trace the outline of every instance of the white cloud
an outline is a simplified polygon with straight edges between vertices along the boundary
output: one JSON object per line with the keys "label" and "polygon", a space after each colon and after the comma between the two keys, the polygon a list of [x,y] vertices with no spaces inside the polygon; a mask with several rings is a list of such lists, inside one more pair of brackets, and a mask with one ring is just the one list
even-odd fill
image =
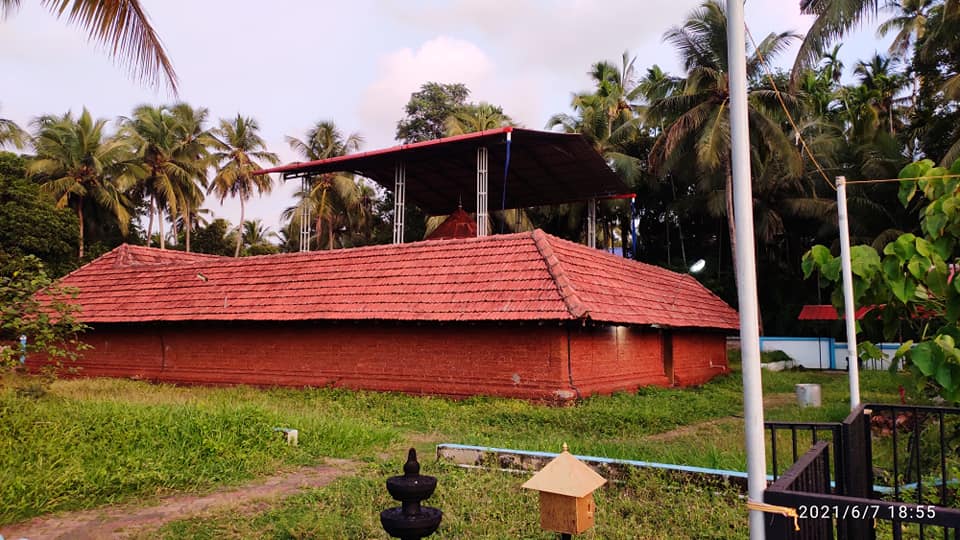
{"label": "white cloud", "polygon": [[475,88],[494,77],[494,66],[492,61],[480,48],[469,42],[441,36],[426,42],[417,49],[405,48],[391,52],[381,57],[378,63],[378,77],[364,90],[359,106],[359,116],[363,125],[368,127],[366,148],[375,148],[389,144],[393,139],[394,127],[403,114],[403,109],[412,92],[417,91],[422,84],[429,81],[444,83],[464,83],[470,88]]}
{"label": "white cloud", "polygon": [[[576,69],[582,72],[599,59],[616,57],[626,49],[637,49],[658,44],[664,31],[672,25],[678,24],[684,14],[699,5],[700,0],[572,0],[516,0],[509,2],[482,0],[461,0],[398,5],[388,0],[380,0],[381,8],[408,24],[432,28],[446,28],[453,35],[474,33],[498,49],[498,56],[511,57],[517,70],[550,71]],[[649,58],[650,63],[663,60]]]}

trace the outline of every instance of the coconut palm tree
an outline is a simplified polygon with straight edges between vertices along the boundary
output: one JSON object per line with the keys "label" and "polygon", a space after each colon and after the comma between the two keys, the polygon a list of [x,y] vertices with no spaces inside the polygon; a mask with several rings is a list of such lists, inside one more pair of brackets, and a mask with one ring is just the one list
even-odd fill
{"label": "coconut palm tree", "polygon": [[902,74],[894,71],[894,59],[889,57],[876,53],[867,61],[858,61],[854,68],[854,74],[862,87],[875,95],[875,105],[881,116],[888,118],[888,128],[891,135],[895,134],[893,115],[897,101],[897,95],[907,86],[907,78]]}
{"label": "coconut palm tree", "polygon": [[138,178],[137,189],[150,203],[147,237],[149,246],[155,213],[158,218],[160,248],[165,249],[163,217],[165,213],[172,218],[202,201],[202,192],[197,184],[200,178],[205,178],[208,156],[207,145],[213,142],[212,138],[202,131],[202,123],[207,113],[205,109],[195,111],[187,105],[182,104],[174,107],[144,105],[136,108],[131,118],[123,118],[124,132],[136,150],[136,155],[129,165],[132,174]]}
{"label": "coconut palm tree", "polygon": [[889,49],[889,53],[894,56],[905,58],[911,46],[925,36],[926,26],[931,10],[934,5],[934,0],[888,0],[885,8],[894,11],[894,15],[879,26],[877,32],[878,37],[882,37],[892,32],[897,32]]}
{"label": "coconut palm tree", "polygon": [[314,178],[306,190],[301,190],[295,196],[298,203],[285,209],[281,216],[284,221],[296,222],[298,228],[303,215],[308,215],[314,218],[315,238],[317,249],[323,249],[324,241],[327,249],[335,249],[339,236],[341,246],[345,237],[352,236],[354,229],[360,229],[364,219],[368,216],[365,212],[363,193],[357,183],[350,175],[330,174],[320,175]]}
{"label": "coconut palm tree", "polygon": [[127,142],[119,138],[106,136],[104,130],[107,120],[95,120],[85,108],[76,120],[69,112],[59,117],[47,116],[36,120],[37,130],[34,142],[37,157],[28,165],[28,173],[39,180],[43,189],[56,197],[58,207],[70,207],[77,213],[79,228],[79,259],[84,257],[85,209],[98,208],[105,210],[115,218],[122,233],[126,235],[130,218],[130,202],[124,194],[126,180],[121,172],[123,166],[130,158],[131,150]]}
{"label": "coconut palm tree", "polygon": [[[571,103],[573,114],[562,113],[552,116],[547,123],[547,129],[559,128],[568,133],[579,133],[600,153],[628,186],[633,186],[643,178],[643,164],[634,151],[641,136],[641,118],[636,111],[641,93],[635,74],[634,61],[628,53],[624,53],[619,67],[611,62],[603,61],[594,63],[588,73],[594,85],[593,91],[574,94]],[[577,237],[584,228],[583,224],[586,214],[586,206],[582,204],[568,204],[552,209],[536,209],[532,221],[552,223],[555,232],[568,237]],[[600,234],[606,239],[613,238],[611,227],[617,222],[626,230],[629,219],[629,205],[623,200],[612,200],[600,205],[597,217],[601,227]],[[621,232],[621,240],[627,241],[627,234]]]}
{"label": "coconut palm tree", "polygon": [[[664,121],[665,127],[651,152],[651,164],[662,176],[684,158],[692,160],[700,177],[699,190],[713,195],[706,207],[712,215],[726,215],[735,269],[735,233],[729,133],[729,99],[725,4],[717,0],[707,0],[696,10],[692,12],[682,26],[671,28],[663,38],[678,48],[687,76],[683,92],[668,96],[654,103],[650,111],[651,120]],[[748,100],[748,119],[753,135],[752,144],[755,152],[767,152],[775,154],[783,161],[784,169],[794,176],[802,173],[800,157],[781,127],[776,112],[779,106],[772,91],[764,88],[752,88]],[[768,35],[747,58],[748,79],[757,81],[762,72],[761,56],[768,60],[785,49],[796,36],[790,33]],[[716,181],[718,176],[726,179],[719,187]],[[724,205],[717,199],[722,196]]]}
{"label": "coconut palm tree", "polygon": [[856,66],[854,72],[862,86],[876,95],[876,105],[879,115],[887,119],[889,133],[894,136],[895,132],[894,116],[897,103],[897,96],[907,85],[907,79],[901,74],[893,71],[892,59],[876,53],[868,62],[859,61]]}
{"label": "coconut palm tree", "polygon": [[[644,103],[640,105],[635,105],[635,109],[641,112],[645,118],[650,105],[661,99],[682,91],[685,80],[672,76],[662,70],[659,65],[655,64],[648,69],[637,85],[639,96]],[[653,125],[645,126],[649,129],[653,129],[656,134],[663,130],[663,125],[654,122]]]}
{"label": "coconut palm tree", "polygon": [[0,118],[0,149],[6,145],[10,144],[19,149],[23,149],[26,145],[29,138],[29,135],[14,122],[11,120]]}
{"label": "coconut palm tree", "polygon": [[641,163],[625,149],[639,135],[640,119],[634,109],[642,92],[634,78],[633,60],[624,52],[621,68],[607,61],[596,62],[589,73],[595,86],[593,91],[573,95],[572,101],[573,115],[563,113],[552,116],[547,123],[547,128],[552,129],[559,127],[564,131],[583,135],[612,166],[615,171],[630,185],[640,178]]}
{"label": "coconut palm tree", "polygon": [[877,18],[882,7],[894,10],[894,16],[880,25],[879,31],[882,35],[892,31],[898,31],[889,52],[902,54],[928,31],[927,22],[932,10],[939,7],[943,9],[946,17],[960,16],[960,0],[946,0],[938,6],[934,0],[886,0],[882,3],[878,0],[800,0],[801,12],[817,16],[800,45],[794,64],[792,74],[792,81],[797,82],[804,69],[811,67],[829,45],[843,37],[865,19]]}
{"label": "coconut palm tree", "polygon": [[[265,141],[258,135],[259,125],[255,120],[238,114],[233,120],[222,119],[218,128],[213,131],[212,135],[215,139],[218,151],[212,154],[212,161],[217,164],[216,174],[207,191],[216,194],[222,203],[227,196],[239,198],[241,211],[240,223],[244,222],[246,201],[250,199],[255,191],[259,194],[268,193],[272,190],[272,178],[268,175],[257,175],[253,173],[263,168],[258,162],[278,163],[279,159],[275,154],[266,150]],[[234,256],[239,257],[242,244],[242,235],[238,234]]]}
{"label": "coconut palm tree", "polygon": [[[326,222],[327,249],[334,249],[336,232],[347,226],[353,221],[351,214],[361,210],[361,198],[358,185],[353,175],[340,173],[328,173],[315,176],[310,179],[308,188],[297,193],[299,202],[284,212],[284,219],[291,220],[296,219],[298,223],[304,213],[315,217],[317,248],[321,247],[322,227]],[[288,135],[286,139],[291,148],[307,160],[317,160],[346,155],[359,149],[364,139],[358,133],[351,133],[345,137],[332,121],[318,121],[306,134],[305,141]]]}
{"label": "coconut palm tree", "polygon": [[272,239],[277,238],[277,233],[270,230],[270,227],[264,225],[261,219],[243,221],[242,231],[244,242],[248,245],[267,243]]}
{"label": "coconut palm tree", "polygon": [[802,13],[815,15],[816,18],[802,41],[794,63],[791,80],[796,83],[804,70],[813,66],[832,43],[844,36],[864,18],[876,17],[881,6],[880,0],[801,0],[800,5]]}
{"label": "coconut palm tree", "polygon": [[308,130],[304,140],[289,136],[285,138],[290,147],[304,158],[310,160],[318,160],[345,155],[359,150],[363,142],[363,137],[357,133],[351,133],[345,137],[332,121],[326,120],[321,120]]}
{"label": "coconut palm tree", "polygon": [[[170,109],[179,124],[181,140],[180,149],[180,158],[192,164],[195,174],[194,181],[178,183],[180,201],[181,217],[183,224],[186,251],[191,252],[191,239],[194,219],[202,211],[200,207],[204,201],[205,193],[208,187],[207,172],[211,164],[210,148],[215,144],[215,140],[205,125],[209,113],[207,108],[194,108],[185,103],[178,103]],[[177,237],[178,220],[172,219],[173,238]]]}
{"label": "coconut palm tree", "polygon": [[[163,81],[174,94],[177,90],[177,76],[160,40],[139,0],[39,0],[40,4],[46,8],[56,17],[63,18],[87,31],[89,39],[105,47],[122,65],[130,70],[136,79],[156,87]],[[0,0],[0,20],[8,17],[21,5],[21,0]]]}
{"label": "coconut palm tree", "polygon": [[515,125],[510,117],[504,114],[501,107],[482,102],[478,104],[467,104],[448,117],[445,123],[447,136],[452,136]]}

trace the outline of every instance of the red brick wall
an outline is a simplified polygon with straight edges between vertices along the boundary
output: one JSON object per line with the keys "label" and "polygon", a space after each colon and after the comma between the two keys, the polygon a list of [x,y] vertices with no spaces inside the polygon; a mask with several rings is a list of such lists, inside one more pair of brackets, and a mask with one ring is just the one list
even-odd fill
{"label": "red brick wall", "polygon": [[[322,323],[312,324],[243,324],[186,323],[145,325],[99,325],[83,338],[93,347],[78,364],[82,376],[134,377],[175,383],[310,386],[332,386],[458,396],[485,394],[534,399],[567,399],[577,395],[569,383],[568,352],[575,387],[583,395],[633,389],[641,385],[667,384],[662,362],[659,333],[651,330],[603,327],[573,328],[569,331],[557,325],[443,325]],[[692,363],[690,381],[699,382],[708,374]],[[715,340],[703,340],[703,347],[708,350]],[[722,352],[723,336],[718,336]]]}
{"label": "red brick wall", "polygon": [[572,329],[570,335],[571,353],[574,383],[583,396],[595,393],[609,393],[622,390],[634,390],[641,386],[670,384],[664,372],[660,334],[655,329],[616,327],[584,327]]}
{"label": "red brick wall", "polygon": [[690,331],[674,331],[673,336],[673,348],[675,381],[677,385],[684,386],[701,384],[720,374],[730,372],[726,354],[726,336],[722,334]]}

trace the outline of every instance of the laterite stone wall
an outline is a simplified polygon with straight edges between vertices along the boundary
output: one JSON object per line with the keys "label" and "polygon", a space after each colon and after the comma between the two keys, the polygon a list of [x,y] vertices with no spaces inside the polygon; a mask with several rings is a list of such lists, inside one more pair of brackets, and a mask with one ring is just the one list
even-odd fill
{"label": "laterite stone wall", "polygon": [[[223,385],[236,384],[298,386],[339,386],[349,388],[464,397],[479,394],[551,400],[634,389],[641,385],[669,385],[662,359],[661,335],[655,330],[620,327],[568,327],[556,325],[500,325],[360,323],[213,323],[99,324],[83,337],[92,346],[76,364],[82,376],[130,377],[163,382]],[[678,384],[699,384],[722,371],[709,367],[708,360],[726,364],[724,337],[691,332],[675,339],[674,352]]]}
{"label": "laterite stone wall", "polygon": [[709,333],[690,331],[675,331],[673,335],[673,348],[675,383],[680,386],[686,386],[703,384],[718,375],[729,373],[729,366],[726,353],[726,335],[718,333]]}

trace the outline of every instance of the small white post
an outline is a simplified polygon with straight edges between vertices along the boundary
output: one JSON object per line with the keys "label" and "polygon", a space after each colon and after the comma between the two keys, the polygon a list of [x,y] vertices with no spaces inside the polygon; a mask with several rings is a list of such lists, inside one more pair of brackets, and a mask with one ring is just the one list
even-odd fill
{"label": "small white post", "polygon": [[[727,36],[730,100],[731,149],[737,267],[736,272],[739,305],[744,403],[744,416],[748,480],[748,496],[751,501],[762,502],[767,483],[764,419],[759,338],[759,315],[756,273],[754,229],[748,118],[745,33],[743,1],[738,0],[727,1]],[[751,540],[765,540],[764,515],[760,510],[749,510],[749,531]]]}
{"label": "small white post", "polygon": [[856,327],[856,307],[854,303],[852,272],[846,193],[846,179],[842,176],[836,177],[837,190],[838,224],[840,237],[842,278],[843,282],[844,314],[847,340],[849,389],[851,410],[855,409],[860,403],[859,372]]}
{"label": "small white post", "polygon": [[596,198],[590,198],[587,202],[587,243],[588,247],[595,248],[596,246]]}
{"label": "small white post", "polygon": [[476,165],[477,181],[476,217],[477,225],[477,237],[484,237],[488,235],[488,151],[487,147],[478,147],[477,152],[477,161]]}
{"label": "small white post", "polygon": [[402,161],[395,164],[395,183],[394,196],[395,200],[394,211],[394,219],[393,244],[402,244],[404,239],[405,192],[406,178],[405,165]]}

